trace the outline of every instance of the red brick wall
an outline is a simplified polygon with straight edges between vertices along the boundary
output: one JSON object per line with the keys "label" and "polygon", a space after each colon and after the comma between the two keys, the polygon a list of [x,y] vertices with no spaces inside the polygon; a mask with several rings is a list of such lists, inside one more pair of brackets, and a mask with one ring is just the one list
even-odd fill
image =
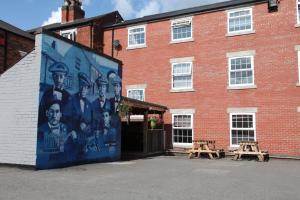
{"label": "red brick wall", "polygon": [[[18,62],[22,57],[19,51],[21,51],[29,53],[34,47],[34,40],[31,40],[9,32],[8,31],[6,41],[7,39],[7,56],[6,58],[7,66],[5,67],[4,60],[5,54],[5,50],[4,46],[0,46],[0,74],[4,72],[5,70],[5,68],[7,69],[9,68]],[[2,31],[3,33],[5,32],[3,31]]]}
{"label": "red brick wall", "polygon": [[[122,50],[115,53],[114,57],[123,61],[123,95],[126,95],[125,85],[142,84],[147,84],[145,95],[147,101],[164,105],[172,109],[195,108],[196,112],[194,116],[194,137],[198,139],[213,139],[217,141],[217,147],[228,149],[230,142],[230,134],[229,115],[226,108],[233,107],[257,107],[256,120],[256,138],[262,149],[266,149],[273,154],[295,156],[300,156],[300,113],[297,113],[297,108],[300,104],[300,87],[295,87],[298,80],[297,55],[294,46],[300,44],[300,28],[295,28],[296,20],[296,6],[294,1],[281,1],[278,12],[268,13],[267,3],[253,6],[253,14],[255,34],[230,37],[226,37],[227,29],[227,15],[225,11],[221,11],[193,16],[193,28],[194,42],[175,44],[170,44],[170,20],[146,24],[147,36],[147,48],[130,50],[126,50],[127,44],[127,28],[122,28],[115,30],[115,39],[121,40]],[[231,52],[246,51],[255,50],[254,64],[255,82],[257,89],[227,90],[228,82],[228,67],[226,53]],[[196,92],[171,93],[171,65],[169,61],[171,58],[192,57],[196,58],[193,64],[193,86]],[[104,53],[111,55],[111,44],[112,30],[107,30],[104,34]],[[168,144],[171,148],[171,115],[168,111],[164,117],[167,124]]]}
{"label": "red brick wall", "polygon": [[90,48],[91,47],[90,34],[91,29],[90,26],[83,26],[85,27],[81,27],[77,28],[77,32],[76,41],[77,42],[81,44]]}

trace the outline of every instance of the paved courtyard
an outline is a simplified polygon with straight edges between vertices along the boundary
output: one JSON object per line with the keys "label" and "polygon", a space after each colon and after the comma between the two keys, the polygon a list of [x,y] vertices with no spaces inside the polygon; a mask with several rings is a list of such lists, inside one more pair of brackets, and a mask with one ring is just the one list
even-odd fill
{"label": "paved courtyard", "polygon": [[112,163],[91,164],[67,168],[44,171],[36,171],[29,169],[22,169],[14,167],[0,166],[0,199],[3,200],[62,200],[66,199],[77,200],[148,200],[157,199],[167,200],[172,199],[177,200],[218,200],[216,199],[229,200],[296,200],[300,200],[300,161],[284,160],[270,160],[269,162],[261,163],[254,161],[232,161],[229,159],[215,160],[201,159],[194,159],[190,160],[185,157],[167,157],[160,157]]}

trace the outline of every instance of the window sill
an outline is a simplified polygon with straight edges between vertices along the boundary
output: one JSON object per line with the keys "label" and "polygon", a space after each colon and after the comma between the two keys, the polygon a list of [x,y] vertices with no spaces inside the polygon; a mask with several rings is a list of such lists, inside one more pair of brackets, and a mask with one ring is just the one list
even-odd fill
{"label": "window sill", "polygon": [[228,85],[227,90],[235,90],[250,89],[257,89],[257,86],[255,85],[251,85],[249,86],[229,86]]}
{"label": "window sill", "polygon": [[187,144],[177,143],[173,143],[173,147],[178,148],[192,148],[192,144],[186,143]]}
{"label": "window sill", "polygon": [[138,46],[129,46],[125,49],[129,50],[138,49],[145,48],[148,46],[146,45],[142,45]]}
{"label": "window sill", "polygon": [[171,89],[170,91],[171,93],[175,93],[188,92],[195,92],[195,90],[193,89]]}
{"label": "window sill", "polygon": [[300,26],[300,24],[295,24],[295,28],[299,28]]}
{"label": "window sill", "polygon": [[296,83],[296,87],[300,87],[300,83]]}
{"label": "window sill", "polygon": [[233,33],[227,33],[226,36],[227,37],[239,36],[244,35],[254,34],[255,32],[255,30],[250,30],[252,31],[248,31]]}
{"label": "window sill", "polygon": [[170,41],[170,44],[186,43],[187,42],[194,42],[194,38],[189,38],[189,39],[175,40]]}

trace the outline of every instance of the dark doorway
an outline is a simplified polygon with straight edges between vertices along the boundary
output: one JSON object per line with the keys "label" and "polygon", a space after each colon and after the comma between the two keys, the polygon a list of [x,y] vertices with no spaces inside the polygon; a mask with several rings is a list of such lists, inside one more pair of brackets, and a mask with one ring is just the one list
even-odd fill
{"label": "dark doorway", "polygon": [[130,124],[126,123],[128,122],[123,122],[122,125],[122,132],[121,136],[122,146],[121,144],[122,153],[133,152],[139,152],[139,153],[143,152],[143,122],[130,122]]}

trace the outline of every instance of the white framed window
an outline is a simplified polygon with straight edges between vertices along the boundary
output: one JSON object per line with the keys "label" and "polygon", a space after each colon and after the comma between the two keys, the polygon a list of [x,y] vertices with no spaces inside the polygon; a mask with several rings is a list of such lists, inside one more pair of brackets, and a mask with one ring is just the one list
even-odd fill
{"label": "white framed window", "polygon": [[73,41],[76,41],[77,31],[77,29],[70,29],[72,30],[68,30],[60,31],[60,35]]}
{"label": "white framed window", "polygon": [[128,28],[128,47],[131,48],[145,47],[146,45],[146,27],[144,24],[143,26],[139,26],[133,27]]}
{"label": "white framed window", "polygon": [[127,92],[127,97],[138,100],[143,101],[145,101],[145,89],[128,89]]}
{"label": "white framed window", "polygon": [[246,32],[253,31],[253,23],[252,8],[244,8],[242,9],[235,10],[229,11],[227,12],[228,24],[228,33],[241,33]]}
{"label": "white framed window", "polygon": [[171,40],[174,41],[184,41],[192,39],[193,34],[192,31],[192,17],[187,17],[189,18],[184,18],[173,20],[171,22]]}
{"label": "white framed window", "polygon": [[190,145],[192,144],[193,136],[193,115],[191,114],[172,114],[172,126],[173,138],[173,142],[174,146],[185,146]]}
{"label": "white framed window", "polygon": [[229,86],[254,86],[254,57],[252,56],[244,56],[240,57],[232,57],[228,59],[229,73]]}
{"label": "white framed window", "polygon": [[297,24],[300,24],[300,0],[296,0],[297,6],[296,4],[297,16]]}
{"label": "white framed window", "polygon": [[180,63],[172,63],[172,90],[191,89],[193,88],[192,73],[192,62],[182,62]]}
{"label": "white framed window", "polygon": [[241,141],[256,141],[256,124],[255,113],[230,113],[230,145],[234,147],[237,147]]}

